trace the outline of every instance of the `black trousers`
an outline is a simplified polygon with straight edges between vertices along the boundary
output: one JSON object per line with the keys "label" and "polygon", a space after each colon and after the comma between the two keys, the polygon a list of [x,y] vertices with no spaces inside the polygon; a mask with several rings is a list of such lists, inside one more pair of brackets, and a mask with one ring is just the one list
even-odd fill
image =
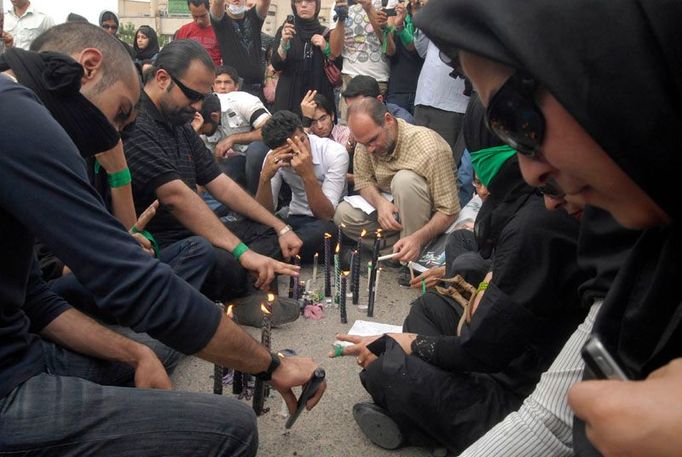
{"label": "black trousers", "polygon": [[[226,250],[214,247],[216,259],[214,266],[206,279],[202,292],[211,299],[225,302],[233,298],[242,297],[247,295],[254,290],[253,285],[255,278],[250,276],[248,271]],[[229,215],[221,219],[227,228],[238,237],[252,250],[260,254],[281,260],[281,250],[279,246],[277,233],[272,228],[248,219],[231,220]]]}
{"label": "black trousers", "polygon": [[[522,400],[502,387],[488,374],[447,372],[415,356],[405,354],[401,347],[392,338],[387,338],[385,353],[360,373],[361,381],[377,405],[385,409],[397,424],[411,445],[427,447],[445,447],[457,455],[510,413],[520,407]],[[414,302],[404,324],[404,332],[428,335],[454,335],[461,311],[459,305],[433,293],[428,293]]]}
{"label": "black trousers", "polygon": [[477,253],[477,245],[474,233],[471,230],[461,229],[453,231],[448,237],[446,247],[446,273],[448,277],[452,277],[458,274],[462,276],[465,280],[476,287],[482,281],[492,265],[491,259],[484,259]]}

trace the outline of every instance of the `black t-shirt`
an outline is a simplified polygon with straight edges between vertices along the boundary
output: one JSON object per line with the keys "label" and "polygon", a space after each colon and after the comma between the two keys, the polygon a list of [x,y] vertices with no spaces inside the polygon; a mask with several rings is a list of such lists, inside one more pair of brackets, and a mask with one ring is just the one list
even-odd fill
{"label": "black t-shirt", "polygon": [[[191,190],[196,190],[197,185],[205,185],[220,175],[221,171],[212,154],[189,124],[178,126],[170,126],[164,119],[154,104],[143,92],[139,114],[133,127],[123,135],[125,153],[132,176],[132,184],[137,214],[141,213],[157,198],[156,189],[162,185],[180,178]],[[146,228],[153,234],[161,247],[165,246],[193,235],[184,225],[173,216],[164,205],[160,205],[155,216]]]}
{"label": "black t-shirt", "polygon": [[396,33],[394,39],[396,50],[395,54],[389,58],[391,79],[389,79],[388,94],[409,93],[415,93],[418,80],[424,61],[415,50],[410,52],[404,45]]}
{"label": "black t-shirt", "polygon": [[255,6],[246,12],[243,19],[234,20],[226,12],[221,19],[217,20],[211,14],[211,22],[220,47],[223,63],[234,67],[247,84],[262,83],[264,75],[263,56],[261,41],[261,28],[265,20],[258,15]]}

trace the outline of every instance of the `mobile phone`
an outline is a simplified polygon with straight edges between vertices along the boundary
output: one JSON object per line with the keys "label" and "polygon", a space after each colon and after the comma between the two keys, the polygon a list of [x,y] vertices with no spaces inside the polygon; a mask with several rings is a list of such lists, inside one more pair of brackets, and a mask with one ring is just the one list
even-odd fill
{"label": "mobile phone", "polygon": [[627,376],[615,360],[607,350],[597,335],[592,335],[585,344],[581,350],[581,354],[586,366],[590,369],[597,379],[624,380],[628,380]]}
{"label": "mobile phone", "polygon": [[386,13],[387,16],[392,17],[390,16],[395,16],[397,15],[396,10],[395,8],[383,8],[382,11]]}
{"label": "mobile phone", "polygon": [[287,429],[291,428],[302,412],[307,402],[316,392],[324,380],[326,374],[323,368],[317,368],[304,388],[298,400],[296,411],[288,419],[285,425],[286,430]]}
{"label": "mobile phone", "polygon": [[293,24],[295,19],[294,16],[295,15],[289,14],[286,19],[286,23]]}

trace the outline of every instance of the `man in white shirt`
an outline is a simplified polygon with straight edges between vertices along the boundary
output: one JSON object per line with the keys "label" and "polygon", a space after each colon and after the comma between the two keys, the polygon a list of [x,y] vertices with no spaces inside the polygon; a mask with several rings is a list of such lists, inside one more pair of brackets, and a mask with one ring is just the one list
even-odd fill
{"label": "man in white shirt", "polygon": [[239,91],[239,77],[237,71],[231,66],[220,66],[216,72],[216,78],[214,84],[214,90],[218,95],[221,106],[221,123],[216,133],[205,141],[210,150],[214,153],[223,172],[245,187],[251,195],[255,195],[258,185],[262,163],[269,149],[262,141],[261,128],[270,117],[270,113],[259,98],[247,92]]}
{"label": "man in white shirt", "polygon": [[5,15],[4,24],[4,30],[13,36],[14,40],[14,47],[28,50],[34,39],[48,29],[54,26],[54,22],[52,18],[32,7],[29,0],[10,0],[12,4],[12,8],[8,9]]}
{"label": "man in white shirt", "polygon": [[337,206],[344,193],[349,159],[346,149],[341,145],[330,139],[304,133],[300,118],[294,113],[287,111],[276,112],[262,128],[263,140],[271,149],[264,162],[256,200],[267,209],[274,212],[282,182],[286,182],[291,188],[292,196],[286,223],[292,227],[303,243],[300,253],[303,263],[312,261],[314,254],[323,250],[324,234],[328,233],[335,237],[337,230],[332,220]]}

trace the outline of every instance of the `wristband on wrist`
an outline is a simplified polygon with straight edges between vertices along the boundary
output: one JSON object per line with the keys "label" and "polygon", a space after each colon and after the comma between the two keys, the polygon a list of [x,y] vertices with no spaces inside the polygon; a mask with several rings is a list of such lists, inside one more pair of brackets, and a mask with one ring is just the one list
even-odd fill
{"label": "wristband on wrist", "polygon": [[331,53],[330,43],[328,42],[327,41],[325,49],[323,50],[323,54],[328,58],[330,57]]}
{"label": "wristband on wrist", "polygon": [[489,283],[484,281],[482,281],[479,285],[477,289],[477,292],[481,292],[486,290],[488,287]]}
{"label": "wristband on wrist", "polygon": [[414,37],[413,35],[408,28],[403,28],[398,35],[401,41],[404,46],[407,46],[414,42]]}
{"label": "wristband on wrist", "polygon": [[132,180],[131,174],[128,168],[123,169],[123,170],[116,172],[112,174],[108,174],[108,182],[110,187],[113,188],[121,187],[130,184]]}
{"label": "wristband on wrist", "polygon": [[303,116],[302,121],[302,123],[303,127],[307,128],[311,126],[312,124],[312,118],[305,116]]}
{"label": "wristband on wrist", "polygon": [[278,233],[278,237],[280,237],[284,235],[293,230],[291,226],[289,225],[284,225],[286,226],[281,229],[280,229]]}
{"label": "wristband on wrist", "polygon": [[280,46],[285,52],[289,50],[290,50],[291,46],[291,42],[287,42],[286,44],[282,44],[280,41]]}
{"label": "wristband on wrist", "polygon": [[139,234],[149,240],[155,253],[155,257],[158,258],[160,250],[159,246],[153,235],[149,231],[145,230],[139,230],[135,225],[130,229],[130,233],[135,234]]}
{"label": "wristband on wrist", "polygon": [[245,243],[241,242],[233,249],[232,254],[235,259],[239,262],[240,258],[245,252],[249,250],[248,246]]}

